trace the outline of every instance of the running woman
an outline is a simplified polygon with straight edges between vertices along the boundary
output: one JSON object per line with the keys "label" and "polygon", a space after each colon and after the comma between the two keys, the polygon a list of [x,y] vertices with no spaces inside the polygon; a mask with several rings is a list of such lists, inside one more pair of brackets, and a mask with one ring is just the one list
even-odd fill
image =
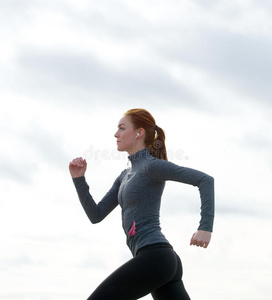
{"label": "running woman", "polygon": [[167,180],[170,180],[197,186],[199,190],[201,203],[201,215],[199,227],[192,237],[190,244],[200,247],[207,248],[210,242],[214,216],[214,181],[212,177],[202,172],[192,169],[179,166],[168,161],[165,145],[165,133],[156,123],[152,115],[144,109],[131,109],[126,112],[119,122],[117,131],[114,136],[116,138],[118,151],[126,151],[131,165],[119,175],[108,192],[98,204],[93,199],[89,191],[89,187],[84,177],[87,166],[86,159],[79,157],[70,162],[69,169],[81,203],[88,217],[93,224],[101,221],[116,207],[120,204],[122,211],[122,225],[127,238],[127,244],[132,254],[133,258],[120,267],[105,279],[88,298],[88,300],[136,300],[150,293],[155,300],[191,300],[185,289],[182,279],[182,265],[180,259],[169,242],[161,231],[159,216],[160,212],[161,197]]}

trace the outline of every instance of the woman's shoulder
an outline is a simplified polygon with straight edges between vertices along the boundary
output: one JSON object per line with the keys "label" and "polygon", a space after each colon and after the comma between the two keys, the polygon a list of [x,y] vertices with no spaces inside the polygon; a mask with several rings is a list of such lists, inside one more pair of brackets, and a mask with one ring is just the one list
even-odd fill
{"label": "woman's shoulder", "polygon": [[114,184],[116,184],[120,185],[120,184],[127,173],[127,169],[122,170],[121,172],[117,177],[114,182]]}
{"label": "woman's shoulder", "polygon": [[148,175],[153,175],[157,173],[158,174],[164,172],[170,167],[173,165],[171,162],[161,159],[155,157],[151,155],[150,156],[146,161],[145,166],[145,170]]}
{"label": "woman's shoulder", "polygon": [[127,168],[123,170],[118,177],[119,178],[121,179],[124,178],[125,175],[127,174],[128,170]]}

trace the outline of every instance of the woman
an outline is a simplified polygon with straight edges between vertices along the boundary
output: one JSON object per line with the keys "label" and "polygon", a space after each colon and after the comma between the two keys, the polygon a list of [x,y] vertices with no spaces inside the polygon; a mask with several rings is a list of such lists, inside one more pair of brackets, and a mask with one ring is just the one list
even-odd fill
{"label": "woman", "polygon": [[118,151],[128,151],[131,166],[123,171],[117,178],[109,191],[98,204],[94,203],[84,176],[87,166],[86,160],[79,158],[74,159],[69,166],[70,172],[83,208],[92,223],[100,222],[119,204],[122,209],[122,220],[123,228],[127,237],[127,244],[132,253],[133,258],[123,265],[102,282],[87,300],[135,300],[151,293],[154,300],[186,300],[190,299],[184,287],[182,280],[182,267],[180,259],[161,231],[159,217],[161,198],[166,180],[171,180],[193,185],[199,188],[201,203],[201,220],[197,231],[192,235],[191,244],[206,248],[210,242],[214,215],[214,187],[213,178],[199,171],[179,166],[167,161],[164,131],[156,125],[155,120],[149,112],[143,109],[131,109],[126,112],[119,122],[117,131],[114,136],[117,140]]}

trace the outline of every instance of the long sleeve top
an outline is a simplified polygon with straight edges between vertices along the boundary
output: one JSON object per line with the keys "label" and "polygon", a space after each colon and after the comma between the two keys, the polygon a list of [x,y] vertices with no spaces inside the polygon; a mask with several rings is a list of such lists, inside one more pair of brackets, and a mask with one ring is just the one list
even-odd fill
{"label": "long sleeve top", "polygon": [[117,178],[108,192],[98,204],[93,199],[89,192],[89,187],[84,177],[74,178],[73,180],[81,203],[87,215],[92,223],[97,223],[103,220],[116,206],[120,205],[122,212],[122,223],[124,231],[127,237],[127,244],[134,256],[141,247],[151,244],[163,242],[169,243],[161,231],[160,222],[160,212],[161,198],[165,185],[165,181],[171,180],[192,185],[198,187],[200,193],[201,205],[201,217],[198,229],[212,232],[214,215],[214,178],[202,172],[192,169],[180,166],[170,162],[153,157],[150,153],[148,147],[130,156],[131,168],[125,169]]}

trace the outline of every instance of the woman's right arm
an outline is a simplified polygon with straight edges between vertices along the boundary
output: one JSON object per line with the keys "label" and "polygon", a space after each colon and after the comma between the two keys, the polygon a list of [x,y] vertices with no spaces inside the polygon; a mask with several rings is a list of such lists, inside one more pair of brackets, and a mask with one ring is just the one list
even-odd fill
{"label": "woman's right arm", "polygon": [[81,158],[75,158],[69,165],[70,173],[73,179],[74,184],[76,188],[79,199],[88,217],[93,224],[97,223],[103,220],[118,204],[118,194],[120,183],[119,176],[115,181],[112,187],[109,191],[97,205],[89,192],[89,187],[85,179],[84,175],[87,168],[87,162]]}

